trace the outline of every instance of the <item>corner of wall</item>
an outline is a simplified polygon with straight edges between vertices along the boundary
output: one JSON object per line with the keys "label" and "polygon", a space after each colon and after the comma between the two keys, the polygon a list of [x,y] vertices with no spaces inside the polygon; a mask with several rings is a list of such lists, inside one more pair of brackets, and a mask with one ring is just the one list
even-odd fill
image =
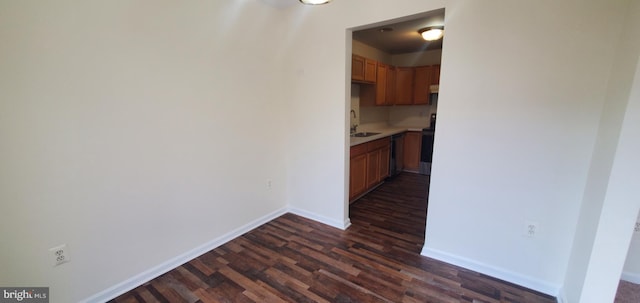
{"label": "corner of wall", "polygon": [[324,216],[308,211],[294,207],[290,207],[286,210],[291,213],[313,220],[322,223],[342,230],[346,230],[351,224],[349,217],[343,221],[341,221]]}
{"label": "corner of wall", "polygon": [[78,302],[84,303],[95,302],[105,302],[113,299],[120,295],[125,293],[161,275],[166,273],[199,256],[228,242],[288,212],[286,208],[282,208],[254,220],[232,231],[188,251],[134,276]]}
{"label": "corner of wall", "polygon": [[621,278],[622,280],[633,283],[638,284],[640,284],[640,273],[637,273],[629,272],[626,271],[622,273]]}
{"label": "corner of wall", "polygon": [[425,245],[421,251],[421,255],[447,263],[458,266],[481,273],[485,275],[489,276],[510,282],[533,290],[559,298],[564,296],[560,285],[553,284],[527,276],[480,262],[435,249],[429,248]]}
{"label": "corner of wall", "polygon": [[558,303],[566,303],[568,302],[566,297],[566,293],[565,292],[564,287],[561,287],[557,296],[556,297]]}

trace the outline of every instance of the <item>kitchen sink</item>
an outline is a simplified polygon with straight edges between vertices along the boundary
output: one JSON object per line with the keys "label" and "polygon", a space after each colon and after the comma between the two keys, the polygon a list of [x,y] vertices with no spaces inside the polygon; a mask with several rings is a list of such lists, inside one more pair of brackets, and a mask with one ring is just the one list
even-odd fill
{"label": "kitchen sink", "polygon": [[357,132],[359,133],[351,134],[352,137],[367,137],[377,135],[381,133],[375,132]]}

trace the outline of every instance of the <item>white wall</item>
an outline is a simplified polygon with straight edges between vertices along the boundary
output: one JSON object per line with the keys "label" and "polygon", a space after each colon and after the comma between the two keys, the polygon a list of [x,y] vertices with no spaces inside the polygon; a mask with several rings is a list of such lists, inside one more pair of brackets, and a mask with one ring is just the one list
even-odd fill
{"label": "white wall", "polygon": [[360,101],[359,93],[360,95],[360,86],[357,84],[351,84],[350,101],[350,110],[353,110],[355,113],[355,118],[351,112],[349,117],[350,123],[350,125],[354,124],[359,125],[361,124],[361,119],[360,104],[359,99]]}
{"label": "white wall", "polygon": [[[624,29],[621,35],[616,35],[617,50],[615,54],[603,109],[583,201],[565,282],[565,289],[569,302],[585,301],[600,302],[612,301],[614,296],[626,252],[632,224],[626,228],[626,232],[615,231],[606,220],[604,216],[611,210],[610,191],[613,185],[612,167],[615,161],[627,161],[618,158],[619,139],[624,116],[629,114],[628,106],[631,89],[640,51],[640,6],[638,1],[630,1],[635,5],[626,9],[627,13],[626,18],[620,18],[624,23]],[[614,223],[634,222],[637,211],[632,208],[616,213],[618,218]],[[610,255],[603,255],[602,244],[598,237],[607,238],[606,250]],[[638,255],[629,255],[630,260],[640,260]],[[602,265],[606,264],[606,270],[600,272],[598,263]],[[632,201],[625,201],[629,207],[633,205]],[[602,279],[608,275],[614,279]],[[630,191],[626,196],[633,197]],[[589,280],[593,283],[590,287]]]}
{"label": "white wall", "polygon": [[[0,286],[51,286],[51,302],[77,302],[285,206],[285,178],[284,127],[287,119],[283,102],[281,70],[283,60],[280,37],[272,33],[287,31],[275,10],[256,1],[208,1],[186,2],[164,1],[0,1],[0,252]],[[67,243],[72,262],[51,267],[48,249],[62,243]],[[267,190],[266,179],[272,179],[272,190]]]}
{"label": "white wall", "polygon": [[[640,209],[640,189],[637,182],[640,178],[640,161],[637,157],[640,152],[640,63],[636,70],[635,77],[616,152],[598,225],[585,279],[580,298],[580,302],[592,303],[601,302],[611,302],[615,297],[618,280],[621,275],[636,219],[636,215]],[[629,256],[633,258],[637,260],[637,256]]]}
{"label": "white wall", "polygon": [[389,54],[356,40],[352,40],[352,53],[358,55],[381,62],[387,64],[391,64],[391,60],[392,56]]}
{"label": "white wall", "polygon": [[[536,289],[555,294],[563,283],[590,163],[616,40],[609,32],[619,32],[623,8],[619,1],[558,2],[554,1],[516,2],[496,0],[488,1],[335,1],[329,6],[310,8],[294,8],[288,12],[298,32],[286,75],[292,86],[290,104],[293,117],[301,117],[307,112],[316,113],[310,121],[294,120],[300,127],[291,132],[287,195],[289,203],[336,221],[347,219],[346,183],[348,108],[348,70],[344,63],[350,58],[350,40],[344,29],[414,14],[446,6],[447,37],[443,54],[440,97],[438,109],[439,136],[436,140],[425,253],[448,261],[468,264],[475,269],[500,276]],[[538,237],[531,239],[522,236],[526,219],[539,222]],[[494,29],[490,36],[483,33],[486,28]],[[304,145],[295,139],[306,137]],[[594,44],[594,35],[602,38]]]}
{"label": "white wall", "polygon": [[[640,232],[635,232],[633,235],[624,266],[623,279],[625,279],[640,284]],[[636,60],[640,60],[637,55],[638,49],[640,46],[640,1],[632,1],[626,21],[628,22],[626,29],[629,31],[625,33],[630,40],[621,39],[621,41],[628,41],[629,45],[636,50]],[[640,73],[636,72],[635,77],[636,84],[640,77]],[[636,94],[635,99],[630,99],[630,102],[638,102],[639,97]],[[640,222],[640,212],[636,218],[636,222]],[[629,112],[626,117],[635,117]],[[628,107],[631,109],[633,104]],[[635,87],[636,91],[639,88]]]}
{"label": "white wall", "polygon": [[[94,294],[288,204],[300,212],[340,228],[348,225],[347,180],[351,38],[346,29],[446,7],[447,38],[443,55],[439,111],[425,253],[549,293],[563,284],[591,161],[620,26],[623,21],[624,1],[537,2],[438,0],[333,1],[330,5],[312,7],[297,5],[283,11],[269,9],[252,0],[229,3],[209,2],[130,1],[32,3],[23,1],[0,3],[0,182],[0,233],[1,285],[51,285],[54,302],[73,302]],[[629,182],[638,163],[629,159],[637,152],[637,119],[629,118],[623,124],[603,210],[605,226],[594,239],[597,248],[606,247],[605,237],[620,230],[613,223],[623,196],[631,192]],[[60,267],[50,267],[46,249],[62,243],[68,243],[73,261]],[[525,218],[540,222],[538,237],[532,239],[521,237]],[[631,102],[626,117],[638,117],[638,102]],[[597,256],[615,255],[620,248],[614,251],[595,251]],[[496,31],[488,38],[480,31],[490,27]],[[118,254],[118,264],[101,261]],[[273,179],[273,190],[266,190],[266,180]],[[257,30],[250,40],[238,37]]]}
{"label": "white wall", "polygon": [[[622,279],[638,284],[640,284],[640,231],[633,232],[633,234],[625,262],[622,277]],[[640,213],[635,221],[640,223]]]}
{"label": "white wall", "polygon": [[[563,283],[593,147],[615,45],[623,6],[617,1],[590,1],[572,5],[563,2],[543,1],[529,2],[484,1],[480,2],[460,2],[447,9],[447,34],[443,57],[438,113],[438,133],[435,145],[425,250],[425,254],[476,267],[484,271],[551,294],[557,293]],[[536,238],[523,237],[526,220],[539,223]],[[601,37],[597,44],[593,43],[593,36]],[[489,36],[483,32],[488,28],[493,29]]]}
{"label": "white wall", "polygon": [[389,109],[389,123],[395,126],[404,127],[425,128],[430,126],[430,114],[436,112],[436,103],[431,105],[422,105],[400,106],[395,106]]}

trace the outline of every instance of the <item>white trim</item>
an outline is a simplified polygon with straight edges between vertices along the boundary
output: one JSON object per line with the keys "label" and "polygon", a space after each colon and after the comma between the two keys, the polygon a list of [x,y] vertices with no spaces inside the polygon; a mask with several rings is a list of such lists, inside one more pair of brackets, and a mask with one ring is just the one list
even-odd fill
{"label": "white trim", "polygon": [[348,228],[351,224],[348,218],[343,222],[300,209],[288,207],[279,209],[246,224],[234,230],[182,254],[168,260],[158,265],[117,284],[95,294],[81,301],[82,303],[97,302],[105,302],[113,299],[179,266],[248,232],[288,212],[322,223],[344,230]]}
{"label": "white trim", "polygon": [[245,233],[250,231],[288,212],[286,208],[281,208],[246,224],[234,230],[184,253],[132,277],[124,281],[102,291],[90,297],[79,302],[106,302],[151,280],[191,260],[240,236]]}
{"label": "white trim", "polygon": [[640,284],[640,274],[638,273],[627,272],[623,272],[621,276],[621,279],[625,281],[637,284]]}
{"label": "white trim", "polygon": [[565,292],[564,287],[561,287],[559,291],[559,293],[557,297],[556,296],[557,302],[558,303],[564,303],[568,302],[566,297],[566,293]]}
{"label": "white trim", "polygon": [[342,230],[346,230],[351,224],[349,217],[342,222],[321,215],[297,208],[291,207],[287,209],[291,213],[313,220],[324,224],[329,225]]}
{"label": "white trim", "polygon": [[421,255],[448,263],[500,279],[550,295],[559,298],[561,293],[561,286],[554,284],[517,273],[473,260],[462,257],[445,252],[429,248],[428,249],[425,245],[422,250]]}

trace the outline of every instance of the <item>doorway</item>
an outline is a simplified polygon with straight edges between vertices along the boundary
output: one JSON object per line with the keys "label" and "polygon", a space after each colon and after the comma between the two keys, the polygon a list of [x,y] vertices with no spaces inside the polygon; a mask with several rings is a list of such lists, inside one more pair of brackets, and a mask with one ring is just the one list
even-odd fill
{"label": "doorway", "polygon": [[[414,231],[419,227],[421,235],[415,243],[422,247],[424,239],[435,121],[443,40],[425,41],[418,31],[430,27],[444,26],[444,8],[398,19],[390,20],[353,29],[352,36],[352,68],[351,97],[348,116],[351,133],[356,132],[390,134],[389,138],[400,133],[404,134],[401,144],[402,155],[397,155],[397,150],[392,148],[388,158],[359,156],[354,152],[354,140],[351,139],[349,200],[355,202],[348,205],[349,217],[354,224],[368,218],[360,212],[368,214],[379,212],[379,217],[394,213],[393,204],[407,203],[398,213],[419,215],[403,222],[391,218],[385,219],[385,224],[405,228],[408,223]],[[353,179],[356,174],[367,175],[367,162],[377,158],[378,166],[389,165],[389,172],[398,171],[398,175],[387,175],[378,182],[361,181],[359,185],[374,185],[365,188],[362,194],[362,186],[355,186],[359,192],[354,195]],[[373,66],[374,80],[364,78],[368,73],[366,66]],[[426,137],[431,139],[425,144],[425,129],[429,130]],[[399,144],[394,139],[390,146]],[[355,76],[361,65],[363,70]],[[395,132],[386,133],[390,129]]]}

